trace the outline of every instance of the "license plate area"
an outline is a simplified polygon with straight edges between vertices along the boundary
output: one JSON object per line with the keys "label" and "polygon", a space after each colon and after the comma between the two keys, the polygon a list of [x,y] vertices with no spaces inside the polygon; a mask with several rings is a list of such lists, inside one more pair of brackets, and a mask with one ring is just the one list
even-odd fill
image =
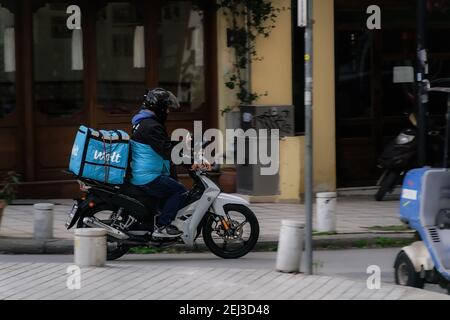
{"label": "license plate area", "polygon": [[66,222],[65,224],[66,228],[70,228],[69,227],[72,223],[72,221],[78,210],[78,202],[75,202],[72,207],[72,208],[69,213],[67,217]]}

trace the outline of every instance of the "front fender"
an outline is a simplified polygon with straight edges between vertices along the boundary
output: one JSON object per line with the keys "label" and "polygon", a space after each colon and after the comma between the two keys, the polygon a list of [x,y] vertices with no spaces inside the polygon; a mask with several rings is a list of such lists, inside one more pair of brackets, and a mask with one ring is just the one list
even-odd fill
{"label": "front fender", "polygon": [[434,269],[434,264],[428,250],[423,242],[424,241],[416,241],[410,245],[402,248],[402,251],[404,251],[413,264],[416,272],[421,272],[422,268],[426,271]]}
{"label": "front fender", "polygon": [[240,204],[248,207],[250,204],[248,201],[240,197],[224,193],[220,193],[216,199],[214,201],[212,208],[215,214],[223,216],[225,216],[224,207],[227,204]]}

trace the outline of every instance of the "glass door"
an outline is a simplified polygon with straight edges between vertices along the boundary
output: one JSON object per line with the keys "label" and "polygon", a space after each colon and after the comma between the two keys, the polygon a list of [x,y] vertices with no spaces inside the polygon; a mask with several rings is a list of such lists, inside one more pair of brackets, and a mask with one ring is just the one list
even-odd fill
{"label": "glass door", "polygon": [[67,15],[66,11],[69,5],[74,4],[67,2],[47,2],[36,8],[33,15],[33,107],[35,114],[35,145],[36,155],[35,164],[37,180],[51,180],[68,178],[61,171],[67,167],[74,136],[79,125],[87,122],[87,109],[85,105],[84,90],[84,64],[76,57],[83,54],[83,30],[70,30],[66,25]]}
{"label": "glass door", "polygon": [[22,151],[19,141],[21,137],[18,133],[19,117],[19,109],[16,97],[17,92],[16,79],[16,48],[15,44],[16,38],[16,7],[12,2],[0,1],[0,171],[19,170],[23,166],[20,160],[20,155]]}
{"label": "glass door", "polygon": [[[414,107],[414,84],[399,84],[393,82],[393,71],[395,66],[413,66],[415,53],[415,3],[410,1],[393,1],[389,0],[369,1],[338,1],[336,3],[335,16],[336,44],[336,86],[337,174],[338,187],[370,186],[375,184],[381,173],[377,166],[377,160],[386,143],[409,125],[408,114]],[[366,25],[366,8],[372,4],[379,5],[382,10],[382,30],[367,30]]]}
{"label": "glass door", "polygon": [[[413,83],[401,83],[394,81],[394,67],[414,66],[416,53],[416,9],[414,1],[398,0],[359,1],[353,0],[337,0],[335,10],[336,50],[336,106],[338,187],[345,187],[374,185],[381,173],[376,167],[377,159],[387,143],[404,129],[412,125],[408,119],[409,114],[415,109],[415,91]],[[441,85],[450,86],[450,47],[447,37],[450,32],[450,0],[430,2],[427,8],[428,21],[429,77],[433,86]],[[367,30],[365,24],[367,17],[365,9],[372,4],[379,5],[382,10],[382,30]],[[442,116],[445,111],[445,103],[440,96],[430,94],[428,109],[429,117],[435,121],[442,121]]]}

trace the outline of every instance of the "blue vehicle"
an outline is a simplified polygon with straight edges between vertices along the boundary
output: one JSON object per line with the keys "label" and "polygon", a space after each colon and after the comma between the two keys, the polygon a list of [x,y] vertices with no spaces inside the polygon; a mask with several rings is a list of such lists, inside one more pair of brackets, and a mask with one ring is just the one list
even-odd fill
{"label": "blue vehicle", "polygon": [[450,88],[433,88],[429,91],[443,92],[448,95],[444,158],[442,169],[427,167],[410,170],[405,176],[400,203],[400,220],[416,231],[417,241],[403,248],[397,256],[394,264],[395,272],[395,280],[397,284],[419,288],[423,288],[425,283],[431,283],[438,284],[450,293],[450,170],[448,166],[448,159],[449,149],[448,145],[450,133]]}

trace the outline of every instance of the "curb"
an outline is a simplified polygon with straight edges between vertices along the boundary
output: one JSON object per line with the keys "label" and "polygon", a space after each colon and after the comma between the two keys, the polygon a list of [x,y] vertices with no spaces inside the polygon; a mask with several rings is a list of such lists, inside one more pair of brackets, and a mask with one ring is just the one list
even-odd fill
{"label": "curb", "polygon": [[[400,247],[408,244],[414,241],[414,235],[410,233],[363,233],[361,234],[344,234],[321,236],[317,236],[313,237],[313,245],[314,249],[337,249],[360,248],[383,247]],[[73,240],[67,239],[57,239],[39,240],[31,238],[12,238],[0,237],[0,254],[73,254]],[[163,252],[165,251],[178,252],[207,252],[209,250],[203,242],[198,242],[192,251],[181,244],[163,249],[159,249]],[[271,240],[261,239],[255,246],[254,251],[277,251],[278,240]]]}
{"label": "curb", "polygon": [[0,253],[5,254],[73,254],[73,240],[63,239],[57,239],[39,240],[31,238],[0,238]]}

